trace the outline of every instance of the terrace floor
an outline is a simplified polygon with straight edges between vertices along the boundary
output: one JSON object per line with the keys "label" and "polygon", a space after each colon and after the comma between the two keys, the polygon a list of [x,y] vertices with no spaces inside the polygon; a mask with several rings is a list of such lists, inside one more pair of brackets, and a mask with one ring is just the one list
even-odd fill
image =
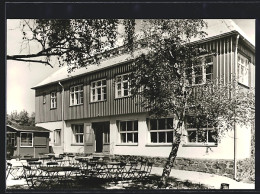
{"label": "terrace floor", "polygon": [[[209,188],[214,189],[220,189],[220,187],[221,183],[225,183],[229,184],[229,189],[255,189],[255,184],[245,183],[236,181],[227,177],[212,174],[199,172],[191,171],[178,170],[172,169],[170,176],[171,177],[177,180],[185,182],[186,181],[197,184],[201,184],[205,185]],[[20,189],[27,189],[27,187],[25,179],[14,180],[9,177],[6,182],[6,189],[10,188],[15,189],[15,188]],[[153,167],[151,173],[152,174],[160,176],[162,174],[163,168],[159,167]],[[121,188],[115,185],[111,186],[107,189],[119,189]]]}

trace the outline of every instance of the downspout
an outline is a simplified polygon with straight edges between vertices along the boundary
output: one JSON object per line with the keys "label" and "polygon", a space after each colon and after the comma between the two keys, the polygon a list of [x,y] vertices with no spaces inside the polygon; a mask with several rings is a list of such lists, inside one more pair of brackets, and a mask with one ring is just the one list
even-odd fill
{"label": "downspout", "polygon": [[[236,122],[234,122],[234,178],[236,181],[237,177],[237,135],[236,126]],[[238,55],[237,54],[238,45],[239,35],[237,35],[236,39],[235,52],[235,56],[234,58],[235,62],[235,66],[234,70],[235,70],[234,74],[236,77],[237,79],[237,59]],[[237,97],[235,96],[234,96],[235,98]],[[236,82],[235,84],[237,84]],[[234,95],[236,95],[235,93]],[[234,111],[236,111],[235,109]]]}
{"label": "downspout", "polygon": [[65,149],[64,138],[64,88],[62,84],[60,83],[62,82],[57,83],[62,87],[62,103],[61,107],[62,105],[61,109],[61,113],[62,127],[62,134],[61,132],[62,138],[62,152],[63,154]]}

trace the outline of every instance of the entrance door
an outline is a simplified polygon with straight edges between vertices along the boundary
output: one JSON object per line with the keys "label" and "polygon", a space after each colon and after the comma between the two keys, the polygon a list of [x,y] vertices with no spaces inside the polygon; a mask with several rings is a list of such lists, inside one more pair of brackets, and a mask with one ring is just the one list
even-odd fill
{"label": "entrance door", "polygon": [[109,153],[110,151],[110,135],[109,126],[109,122],[101,122],[97,123],[92,123],[92,128],[94,129],[95,135],[95,151],[101,153],[99,152],[104,152]]}
{"label": "entrance door", "polygon": [[95,130],[96,140],[96,152],[103,152],[103,131],[99,129],[97,129]]}

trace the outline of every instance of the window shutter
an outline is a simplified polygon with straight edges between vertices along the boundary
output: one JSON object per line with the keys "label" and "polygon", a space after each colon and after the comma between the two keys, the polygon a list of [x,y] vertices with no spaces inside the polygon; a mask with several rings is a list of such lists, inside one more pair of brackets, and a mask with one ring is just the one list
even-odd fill
{"label": "window shutter", "polygon": [[85,137],[84,150],[85,153],[93,153],[94,151],[94,132],[92,128],[91,123],[84,123],[84,133]]}

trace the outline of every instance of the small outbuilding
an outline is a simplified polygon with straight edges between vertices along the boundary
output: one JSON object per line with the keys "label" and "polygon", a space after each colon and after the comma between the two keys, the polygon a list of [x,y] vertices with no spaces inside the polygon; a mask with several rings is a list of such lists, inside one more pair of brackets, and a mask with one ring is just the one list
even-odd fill
{"label": "small outbuilding", "polygon": [[41,153],[49,153],[49,135],[50,131],[42,127],[31,126],[11,125],[7,125],[6,127],[6,131],[7,139],[6,137],[7,153],[11,156],[18,156],[23,157],[26,155],[30,155],[33,157],[38,157],[40,152]]}

